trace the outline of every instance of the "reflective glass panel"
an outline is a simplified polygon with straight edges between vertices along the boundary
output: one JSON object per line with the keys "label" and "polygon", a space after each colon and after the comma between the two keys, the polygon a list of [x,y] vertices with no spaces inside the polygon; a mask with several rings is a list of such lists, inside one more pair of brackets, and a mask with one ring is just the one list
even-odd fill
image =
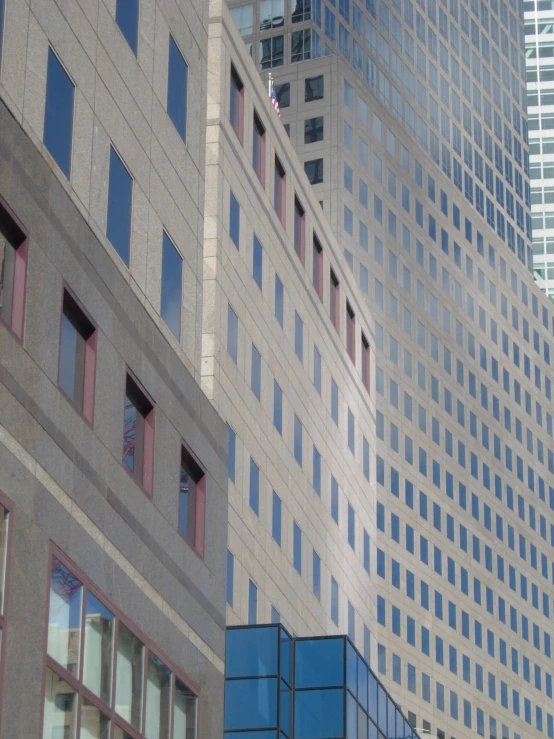
{"label": "reflective glass panel", "polygon": [[174,720],[173,735],[174,739],[195,739],[197,734],[197,696],[176,676],[175,683]]}
{"label": "reflective glass panel", "polygon": [[44,708],[43,739],[76,739],[78,697],[76,691],[67,683],[59,677],[52,670],[46,669]]}
{"label": "reflective glass panel", "polygon": [[161,304],[160,312],[163,319],[176,338],[180,341],[181,329],[182,285],[182,257],[166,233],[164,231],[163,238],[162,262]]}
{"label": "reflective glass panel", "polygon": [[170,725],[171,679],[172,675],[171,670],[155,655],[149,651],[148,657],[146,696],[145,733],[146,739],[167,739],[169,735]]}
{"label": "reflective glass panel", "polygon": [[242,679],[228,680],[226,684],[225,715],[225,728],[230,730],[271,728],[277,726],[277,695],[278,687],[276,678],[255,678],[251,679]]}
{"label": "reflective glass panel", "polygon": [[138,36],[138,23],[139,13],[138,4],[139,0],[117,0],[116,5],[116,22],[126,40],[135,55],[137,54]]}
{"label": "reflective glass panel", "polygon": [[347,642],[347,686],[351,692],[355,695],[357,694],[357,659],[355,651],[350,642]]}
{"label": "reflective glass panel", "polygon": [[110,739],[110,721],[96,706],[85,698],[83,698],[80,721],[80,730],[79,739]]}
{"label": "reflective glass panel", "polygon": [[339,737],[343,735],[344,712],[344,689],[325,689],[323,690],[303,690],[295,692],[295,739],[324,739],[328,737]]}
{"label": "reflective glass panel", "polygon": [[279,627],[272,628],[234,629],[228,631],[226,637],[226,677],[245,677],[277,675],[278,667]]}
{"label": "reflective glass panel", "polygon": [[72,674],[77,676],[79,671],[79,661],[81,626],[82,600],[83,585],[54,555],[51,565],[51,577],[48,634],[48,654]]}
{"label": "reflective glass panel", "polygon": [[7,556],[9,512],[0,505],[0,614],[3,615],[4,611],[5,587]]}
{"label": "reflective glass panel", "polygon": [[125,625],[119,622],[118,627],[118,635],[116,681],[116,702],[115,711],[134,728],[141,729],[142,707],[144,645]]}
{"label": "reflective glass panel", "polygon": [[301,688],[336,686],[343,686],[344,654],[344,638],[330,639],[298,640],[295,646],[295,688]]}
{"label": "reflective glass panel", "polygon": [[45,116],[43,140],[47,149],[66,177],[70,179],[74,99],[74,85],[58,59],[51,49],[49,49],[47,74]]}
{"label": "reflective glass panel", "polygon": [[167,106],[168,114],[181,137],[185,140],[186,134],[187,98],[188,67],[172,36],[170,34],[169,44],[168,83]]}
{"label": "reflective glass panel", "polygon": [[83,681],[86,687],[108,704],[111,704],[111,683],[113,656],[114,615],[88,590],[86,600],[84,658]]}
{"label": "reflective glass panel", "polygon": [[133,180],[129,172],[113,148],[110,148],[110,164],[108,190],[107,228],[106,233],[108,239],[126,266],[129,266],[130,256],[132,204]]}

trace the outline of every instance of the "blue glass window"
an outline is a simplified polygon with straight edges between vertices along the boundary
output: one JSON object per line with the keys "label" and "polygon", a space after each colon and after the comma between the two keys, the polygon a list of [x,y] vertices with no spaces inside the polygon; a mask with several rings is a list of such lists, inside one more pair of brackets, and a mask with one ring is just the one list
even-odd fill
{"label": "blue glass window", "polygon": [[230,629],[226,635],[226,678],[276,676],[278,672],[279,629],[275,628],[264,628],[262,629]]}
{"label": "blue glass window", "polygon": [[[110,151],[110,161],[108,195],[107,230],[107,237],[110,242],[125,264],[129,266],[131,233],[132,203],[133,179],[120,158],[112,147]],[[166,235],[164,232],[164,247]]]}
{"label": "blue glass window", "polygon": [[317,690],[295,691],[295,738],[300,739],[323,739],[330,736],[339,736],[343,733],[344,713],[344,690],[330,689],[325,690]]}
{"label": "blue glass window", "polygon": [[74,85],[53,51],[49,47],[47,73],[44,130],[43,140],[47,149],[66,177],[70,180],[74,102]]}
{"label": "blue glass window", "polygon": [[233,592],[234,570],[234,557],[230,551],[227,551],[227,578],[226,597],[226,601],[228,605],[233,606]]}
{"label": "blue glass window", "polygon": [[116,5],[116,22],[134,54],[137,55],[138,37],[138,29],[139,9],[138,4],[139,0],[117,0]]}
{"label": "blue glass window", "polygon": [[240,207],[238,202],[232,191],[230,193],[230,218],[229,233],[231,238],[237,249],[239,248],[240,230]]}
{"label": "blue glass window", "polygon": [[274,310],[275,316],[281,327],[283,327],[284,315],[284,287],[278,275],[276,273],[275,278],[275,299]]}
{"label": "blue glass window", "polygon": [[229,304],[228,306],[227,340],[227,350],[233,361],[237,364],[238,352],[238,318]]}
{"label": "blue glass window", "polygon": [[172,36],[170,34],[169,44],[168,84],[167,101],[167,112],[179,134],[184,142],[186,140],[187,104],[188,67]]}
{"label": "blue glass window", "polygon": [[294,523],[293,530],[293,564],[298,573],[301,574],[302,570],[302,531],[295,521]]}
{"label": "blue glass window", "polygon": [[253,248],[253,260],[252,271],[253,277],[261,291],[262,288],[262,278],[263,256],[263,249],[261,244],[256,235],[254,235]]}
{"label": "blue glass window", "polygon": [[227,681],[225,689],[226,693],[225,708],[225,729],[234,730],[271,728],[277,726],[277,707],[278,685],[277,678],[252,678],[250,679],[240,679]]}
{"label": "blue glass window", "polygon": [[251,457],[250,460],[250,472],[249,495],[249,505],[256,514],[259,515],[259,481],[260,477],[259,472],[259,468]]}
{"label": "blue glass window", "polygon": [[343,685],[344,649],[344,638],[338,637],[323,640],[319,639],[298,639],[296,643],[295,656],[295,689],[338,687]]}
{"label": "blue glass window", "polygon": [[282,508],[282,501],[275,491],[273,491],[272,506],[272,536],[276,543],[281,547],[281,530]]}
{"label": "blue glass window", "polygon": [[180,341],[181,329],[182,278],[182,258],[168,235],[164,232],[163,236],[162,257],[161,306],[160,310],[162,318],[176,338]]}
{"label": "blue glass window", "polygon": [[319,601],[321,595],[321,561],[319,556],[314,548],[313,553],[313,560],[312,583],[312,589],[315,596]]}
{"label": "blue glass window", "polygon": [[228,424],[228,476],[231,481],[235,483],[235,468],[236,446],[236,435],[232,428]]}
{"label": "blue glass window", "polygon": [[302,466],[302,447],[303,429],[302,424],[299,418],[295,414],[294,419],[294,455],[295,459],[300,466]]}
{"label": "blue glass window", "polygon": [[257,624],[257,596],[258,594],[256,585],[249,579],[248,604],[248,624]]}

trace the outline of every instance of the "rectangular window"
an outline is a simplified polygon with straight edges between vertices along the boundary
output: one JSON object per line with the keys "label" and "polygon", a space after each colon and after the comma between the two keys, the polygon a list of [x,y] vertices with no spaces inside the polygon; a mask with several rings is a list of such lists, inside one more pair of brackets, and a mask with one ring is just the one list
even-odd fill
{"label": "rectangular window", "polygon": [[303,362],[303,322],[298,313],[295,310],[295,332],[294,336],[295,352],[297,356],[301,363]]}
{"label": "rectangular window", "polygon": [[117,0],[116,5],[116,12],[115,16],[116,22],[119,27],[129,46],[135,55],[137,55],[138,42],[139,0]]}
{"label": "rectangular window", "polygon": [[188,66],[175,41],[170,33],[169,43],[168,81],[167,102],[167,112],[183,141],[186,141],[187,111]]}
{"label": "rectangular window", "polygon": [[258,600],[258,590],[256,585],[249,579],[248,602],[248,625],[255,625],[257,622]]}
{"label": "rectangular window", "polygon": [[340,284],[332,268],[330,271],[330,319],[337,332],[340,332],[340,316],[339,311],[340,289]]}
{"label": "rectangular window", "polygon": [[293,527],[293,566],[300,575],[302,572],[302,532],[300,528],[296,522],[294,522]]}
{"label": "rectangular window", "polygon": [[351,548],[355,550],[355,513],[353,508],[349,502],[348,505],[348,542]]}
{"label": "rectangular window", "polygon": [[154,446],[154,405],[136,381],[127,373],[124,410],[123,457],[123,464],[133,478],[144,490],[147,494],[152,495]]}
{"label": "rectangular window", "polygon": [[313,286],[321,301],[323,298],[323,250],[314,232],[313,241],[313,254],[312,277]]}
{"label": "rectangular window", "polygon": [[272,506],[272,536],[275,542],[281,547],[282,501],[275,491],[273,491]]}
{"label": "rectangular window", "polygon": [[238,318],[236,314],[228,303],[227,337],[227,350],[232,360],[237,364],[238,356]]}
{"label": "rectangular window", "polygon": [[26,235],[10,214],[7,207],[0,197],[0,322],[9,328],[20,341],[23,336],[28,250],[28,241]]}
{"label": "rectangular window", "polygon": [[308,102],[324,98],[324,75],[318,75],[320,76],[305,79],[305,102]]}
{"label": "rectangular window", "polygon": [[284,287],[282,282],[277,274],[275,276],[275,293],[274,310],[275,316],[281,327],[283,329],[284,317]]}
{"label": "rectangular window", "polygon": [[133,178],[113,147],[110,147],[110,160],[108,194],[107,229],[106,234],[108,239],[125,264],[129,267],[130,256],[133,191]]}
{"label": "rectangular window", "polygon": [[227,580],[226,597],[226,601],[229,606],[233,607],[233,595],[234,573],[234,557],[228,549],[227,554]]}
{"label": "rectangular window", "polygon": [[365,387],[368,392],[370,392],[370,351],[369,344],[364,334],[362,332],[362,380]]}
{"label": "rectangular window", "polygon": [[338,387],[336,383],[332,377],[331,380],[331,415],[334,422],[338,425],[339,419],[338,420],[339,410],[339,398]]}
{"label": "rectangular window", "polygon": [[180,341],[181,333],[182,287],[182,269],[183,259],[166,232],[163,232],[161,289],[161,304],[160,311],[162,318],[178,341]]}
{"label": "rectangular window", "polygon": [[97,334],[95,327],[75,300],[68,291],[64,290],[61,322],[59,364],[59,387],[78,410],[89,422],[93,422]]}
{"label": "rectangular window", "polygon": [[[5,642],[7,630],[6,615],[8,611],[7,606],[7,584],[9,581],[9,574],[11,559],[11,546],[12,528],[11,524],[10,511],[4,503],[3,498],[0,498],[0,643],[4,644],[4,648],[0,652],[0,675],[4,675],[5,655],[6,653]],[[2,29],[1,22],[1,16],[2,2],[0,1],[0,34]]]}
{"label": "rectangular window", "polygon": [[286,176],[285,171],[277,157],[275,157],[274,172],[274,208],[282,224],[285,225],[286,221]]}
{"label": "rectangular window", "polygon": [[312,588],[314,596],[320,601],[321,595],[321,561],[319,556],[314,548],[313,553],[313,560],[312,583]]}
{"label": "rectangular window", "polygon": [[236,446],[236,435],[233,429],[227,424],[228,432],[228,476],[231,481],[235,483],[235,478]]}
{"label": "rectangular window", "polygon": [[261,356],[254,344],[252,344],[251,355],[251,389],[257,399],[261,401]]}
{"label": "rectangular window", "polygon": [[55,553],[51,556],[47,653],[44,692],[43,737],[76,736],[77,709],[82,699],[81,722],[81,736],[106,736],[112,722],[115,737],[130,736],[122,727],[126,724],[133,728],[133,736],[164,736],[170,739],[186,734],[192,739],[196,737],[198,699],[169,662],[160,658],[155,651],[137,635],[138,631],[131,622],[117,615],[112,605],[74,568],[70,569],[62,556]]}
{"label": "rectangular window", "polygon": [[339,590],[337,581],[331,576],[331,617],[333,622],[338,626],[339,624]]}
{"label": "rectangular window", "polygon": [[282,418],[283,398],[282,389],[274,379],[274,401],[273,420],[274,426],[279,433],[282,434]]}
{"label": "rectangular window", "polygon": [[250,458],[250,467],[249,490],[249,505],[256,515],[259,515],[259,499],[260,477],[259,468],[252,458]]}
{"label": "rectangular window", "polygon": [[183,445],[181,453],[180,482],[179,491],[179,510],[178,527],[179,531],[200,556],[204,555],[205,488],[206,482],[204,472],[190,451]]}
{"label": "rectangular window", "polygon": [[230,205],[229,228],[229,232],[231,239],[237,248],[239,250],[240,240],[240,206],[233,192],[230,190]]}
{"label": "rectangular window", "polygon": [[296,414],[294,417],[294,437],[293,441],[294,449],[294,455],[295,459],[300,466],[302,466],[303,452],[302,446],[303,440],[303,429],[302,424],[300,420]]}
{"label": "rectangular window", "polygon": [[244,116],[244,88],[242,82],[235,69],[231,66],[230,89],[230,122],[241,144],[243,140]]}
{"label": "rectangular window", "polygon": [[266,140],[266,134],[265,129],[259,117],[255,111],[254,113],[253,128],[253,154],[252,163],[259,180],[263,187],[265,184],[265,162]]}
{"label": "rectangular window", "polygon": [[48,57],[43,143],[65,176],[70,180],[71,166],[72,142],[75,86],[64,68],[51,48],[49,48]]}
{"label": "rectangular window", "polygon": [[347,352],[353,363],[356,361],[355,354],[355,340],[356,336],[355,329],[356,329],[355,322],[355,315],[353,310],[348,301],[346,302],[346,325],[347,329],[346,333],[347,347]]}
{"label": "rectangular window", "polygon": [[294,219],[294,247],[297,255],[304,266],[305,261],[305,213],[297,198],[295,196]]}
{"label": "rectangular window", "polygon": [[312,476],[313,486],[316,493],[321,497],[321,455],[319,451],[314,444],[313,451],[313,465]]}
{"label": "rectangular window", "polygon": [[263,270],[263,248],[259,240],[256,235],[254,235],[253,242],[253,251],[252,274],[254,279],[260,290],[262,290]]}

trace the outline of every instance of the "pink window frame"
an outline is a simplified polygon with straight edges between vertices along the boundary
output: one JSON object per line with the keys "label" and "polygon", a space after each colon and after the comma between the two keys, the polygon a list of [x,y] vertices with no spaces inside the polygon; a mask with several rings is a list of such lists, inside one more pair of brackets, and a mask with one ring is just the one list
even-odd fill
{"label": "pink window frame", "polygon": [[15,252],[15,259],[13,283],[13,298],[10,323],[7,323],[0,318],[0,323],[8,328],[19,342],[23,341],[26,299],[29,238],[28,234],[6,202],[0,196],[0,218],[8,222],[9,227],[15,232],[14,240],[20,242],[16,245],[12,244]]}
{"label": "pink window frame", "polygon": [[286,224],[286,173],[277,155],[275,158],[275,170],[276,174],[274,186],[276,187],[275,198],[275,209],[281,223],[284,227]]}
{"label": "pink window frame", "polygon": [[313,281],[314,287],[319,298],[323,301],[323,250],[318,238],[314,232],[313,239],[313,255],[314,263],[313,268],[314,272],[313,277]]}
{"label": "pink window frame", "polygon": [[[127,367],[126,371],[125,394],[127,391],[127,382],[130,380],[142,396],[144,401],[151,406],[151,410],[145,415],[143,415],[144,423],[143,451],[142,468],[142,481],[137,480],[137,478],[127,467],[124,463],[124,448],[123,450],[122,465],[129,475],[142,489],[151,498],[153,494],[153,478],[154,456],[155,426],[155,403],[131,370]],[[125,422],[122,427],[125,429]]]}
{"label": "pink window frame", "polygon": [[[64,308],[64,295],[67,293],[85,319],[91,325],[93,330],[85,341],[85,354],[83,384],[83,401],[81,409],[68,398],[69,402],[76,408],[79,413],[89,424],[93,425],[94,421],[95,384],[96,370],[97,340],[97,326],[76,296],[72,290],[64,283],[62,294],[62,301],[60,313],[60,344],[58,360],[58,379],[60,375],[61,349],[61,340],[62,320]],[[61,392],[66,395],[60,387]]]}
{"label": "pink window frame", "polygon": [[350,304],[347,299],[346,304],[347,339],[347,351],[353,363],[356,361],[356,348],[355,341],[356,335],[355,331],[356,327],[356,323],[355,314]]}
{"label": "pink window frame", "polygon": [[331,267],[330,272],[330,314],[331,322],[336,330],[340,335],[340,313],[339,309],[340,305],[340,284],[334,272]]}
{"label": "pink window frame", "polygon": [[197,456],[183,439],[181,442],[179,464],[179,474],[180,472],[183,455],[183,451],[190,457],[192,462],[197,466],[200,474],[198,481],[195,481],[196,494],[195,509],[195,524],[194,539],[192,542],[179,528],[179,532],[183,539],[191,546],[201,559],[204,559],[205,533],[206,493],[206,484],[207,476],[205,467],[200,462]]}
{"label": "pink window frame", "polygon": [[303,266],[305,263],[305,239],[306,231],[305,212],[297,197],[295,195],[294,208],[294,242],[295,250]]}
{"label": "pink window frame", "polygon": [[234,66],[231,66],[230,85],[230,95],[237,94],[237,106],[235,110],[235,120],[231,120],[231,124],[241,144],[243,143],[244,127],[244,86]]}
{"label": "pink window frame", "polygon": [[256,111],[254,111],[253,124],[253,131],[254,143],[256,140],[256,131],[258,134],[259,145],[258,160],[258,165],[255,170],[262,187],[265,187],[265,174],[266,142],[266,131],[259,116]]}
{"label": "pink window frame", "polygon": [[0,504],[7,510],[8,514],[7,540],[5,570],[3,614],[0,614],[0,625],[2,636],[0,656],[0,723],[2,719],[2,714],[3,700],[2,702],[6,659],[7,643],[6,638],[8,626],[8,621],[7,614],[9,602],[10,582],[11,564],[13,540],[13,504],[11,500],[0,491]]}
{"label": "pink window frame", "polygon": [[[112,735],[114,725],[118,726],[133,739],[143,739],[145,732],[145,714],[146,708],[145,691],[148,663],[148,659],[144,659],[142,706],[142,721],[143,731],[140,732],[125,721],[115,710],[115,699],[117,656],[115,649],[113,655],[111,687],[111,700],[113,707],[108,705],[83,684],[82,674],[85,628],[81,629],[79,648],[79,678],[74,676],[47,653],[48,643],[48,628],[44,628],[43,652],[44,656],[43,665],[40,717],[40,737],[43,738],[44,720],[44,709],[46,689],[46,675],[48,668],[59,676],[76,691],[78,702],[78,726],[81,718],[83,698],[87,699],[100,709],[110,720]],[[159,658],[173,672],[173,683],[177,677],[192,690],[197,699],[196,723],[198,739],[202,736],[201,723],[203,704],[199,687],[184,674],[162,650],[117,607],[69,557],[51,541],[48,556],[49,567],[46,590],[46,601],[44,623],[48,626],[50,599],[50,590],[52,567],[52,558],[55,557],[78,578],[84,588],[92,593],[114,616],[117,620],[114,632],[114,644],[116,643],[120,622],[134,634],[143,644],[145,648]],[[84,616],[86,605],[86,598],[83,592],[81,608],[81,627],[84,622]],[[174,732],[174,710],[172,710],[170,734]]]}
{"label": "pink window frame", "polygon": [[364,333],[362,331],[362,380],[365,387],[368,393],[370,392],[370,350],[369,343],[366,338]]}

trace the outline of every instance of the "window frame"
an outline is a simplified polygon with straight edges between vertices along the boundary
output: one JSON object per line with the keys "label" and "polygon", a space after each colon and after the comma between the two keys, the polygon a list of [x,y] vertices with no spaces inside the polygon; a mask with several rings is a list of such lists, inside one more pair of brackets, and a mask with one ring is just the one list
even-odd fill
{"label": "window frame", "polygon": [[266,130],[257,111],[254,108],[253,119],[253,167],[262,186],[265,187],[266,153]]}
{"label": "window frame", "polygon": [[[68,285],[63,282],[60,316],[60,334],[58,354],[58,387],[61,393],[80,415],[86,421],[92,426],[94,422],[95,386],[96,373],[97,339],[98,335],[97,326],[86,309]],[[66,297],[71,304],[70,309],[79,313],[79,322],[88,324],[85,329],[89,332],[87,339],[81,334],[84,342],[85,350],[82,373],[82,403],[80,404],[70,398],[60,384],[62,336],[63,326],[63,318],[65,314],[65,307]],[[79,328],[75,327],[79,333]]]}
{"label": "window frame", "polygon": [[[4,236],[13,249],[15,254],[13,275],[12,300],[9,322],[0,314],[0,325],[5,326],[19,343],[23,343],[24,331],[27,284],[28,258],[29,254],[29,235],[4,199],[0,195],[0,219],[8,232],[8,237]],[[13,245],[12,240],[19,242],[17,246]]]}
{"label": "window frame", "polygon": [[181,476],[184,458],[189,467],[187,471],[189,478],[191,477],[190,467],[196,468],[192,471],[198,479],[194,479],[194,523],[192,528],[187,519],[187,533],[183,532],[179,526],[177,527],[180,534],[185,541],[198,555],[202,560],[204,556],[206,498],[207,476],[206,469],[189,445],[181,438],[179,468],[179,491],[178,514],[180,518],[181,504]]}
{"label": "window frame", "polygon": [[347,352],[352,362],[355,364],[356,360],[356,318],[355,313],[349,301],[346,299],[346,344]]}
{"label": "window frame", "polygon": [[323,298],[323,248],[314,230],[313,234],[312,257],[312,283],[317,295],[322,302]]}
{"label": "window frame", "polygon": [[303,266],[305,265],[305,253],[306,231],[306,216],[305,211],[296,195],[295,194],[294,203],[294,249]]}
{"label": "window frame", "polygon": [[[231,125],[241,144],[243,143],[244,127],[244,86],[235,66],[231,63],[230,78],[230,97],[229,118]],[[236,94],[235,107],[233,105],[233,98]]]}
{"label": "window frame", "polygon": [[[91,578],[86,575],[60,548],[50,541],[48,551],[48,560],[49,566],[45,615],[44,657],[42,671],[42,686],[39,722],[41,737],[44,731],[44,725],[46,694],[46,678],[48,670],[52,671],[75,691],[77,703],[77,716],[81,719],[83,699],[97,707],[110,722],[110,732],[116,725],[133,739],[144,739],[146,730],[145,721],[146,716],[148,655],[149,651],[164,664],[172,673],[172,702],[170,728],[173,728],[175,689],[175,682],[177,678],[196,695],[196,739],[201,736],[201,722],[203,703],[200,689],[159,647],[98,588]],[[52,575],[52,561],[54,557],[80,581],[82,588],[80,626],[79,665],[79,677],[75,676],[48,654],[48,627],[50,612],[50,599]],[[89,688],[85,686],[83,677],[84,655],[84,627],[86,612],[87,592],[91,593],[114,617],[114,640],[110,682],[112,693],[111,700],[113,707],[108,705]],[[121,622],[140,641],[144,649],[142,672],[141,717],[142,731],[137,730],[115,711],[115,686],[117,678],[117,651],[116,640]]]}
{"label": "window frame", "polygon": [[[154,458],[155,434],[155,403],[130,368],[126,366],[125,381],[124,412],[123,427],[122,466],[129,475],[148,497],[152,497],[153,493]],[[142,456],[140,468],[131,471],[125,462],[125,400],[128,396],[130,382],[132,392],[140,397],[140,402],[146,406],[150,406],[150,410],[145,413],[133,403],[136,410],[143,417],[142,440]]]}
{"label": "window frame", "polygon": [[329,275],[330,293],[330,307],[329,307],[331,323],[339,334],[340,336],[340,283],[334,271],[331,266]]}
{"label": "window frame", "polygon": [[278,156],[275,156],[274,165],[274,209],[282,225],[286,227],[286,172]]}

